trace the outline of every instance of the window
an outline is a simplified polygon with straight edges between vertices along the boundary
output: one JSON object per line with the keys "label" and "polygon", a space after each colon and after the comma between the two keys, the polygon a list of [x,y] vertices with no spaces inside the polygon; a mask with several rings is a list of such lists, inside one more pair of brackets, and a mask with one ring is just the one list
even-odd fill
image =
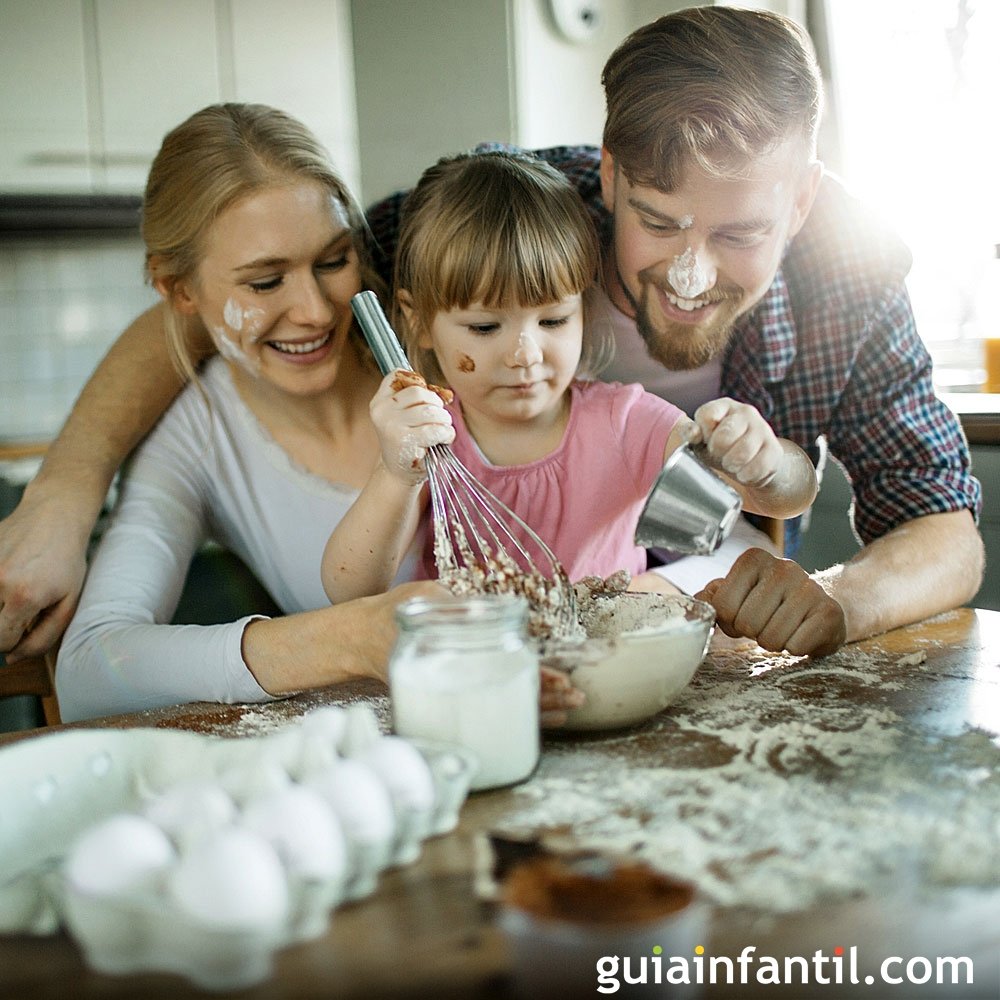
{"label": "window", "polygon": [[825,0],[818,19],[827,33],[831,79],[829,96],[836,127],[837,147],[820,150],[832,169],[843,176],[850,188],[897,230],[913,252],[914,264],[908,283],[918,327],[935,360],[936,380],[942,390],[977,389],[983,379],[982,338],[1000,336],[1000,39],[1000,3],[994,0]]}

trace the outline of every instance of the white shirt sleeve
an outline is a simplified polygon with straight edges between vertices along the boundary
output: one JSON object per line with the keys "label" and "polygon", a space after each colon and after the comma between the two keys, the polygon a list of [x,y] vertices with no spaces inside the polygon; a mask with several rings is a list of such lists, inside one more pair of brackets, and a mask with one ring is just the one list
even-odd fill
{"label": "white shirt sleeve", "polygon": [[654,567],[653,572],[674,584],[686,594],[697,594],[708,582],[726,575],[738,557],[751,547],[761,548],[776,556],[781,555],[767,535],[752,525],[745,518],[739,517],[731,533],[715,552],[709,555],[685,556],[665,565]]}
{"label": "white shirt sleeve", "polygon": [[112,521],[93,558],[77,612],[62,642],[57,664],[56,685],[62,719],[67,722],[200,700],[230,703],[275,700],[259,686],[241,657],[242,635],[253,615],[228,624],[207,626],[169,624],[176,608],[193,555],[206,536],[206,515],[198,478],[205,468],[195,457],[198,446],[182,413],[169,413],[142,446],[126,475]]}

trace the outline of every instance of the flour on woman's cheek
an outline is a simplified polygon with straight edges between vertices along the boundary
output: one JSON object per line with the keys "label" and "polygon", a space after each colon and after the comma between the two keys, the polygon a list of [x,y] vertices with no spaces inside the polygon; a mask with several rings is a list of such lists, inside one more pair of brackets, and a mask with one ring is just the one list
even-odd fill
{"label": "flour on woman's cheek", "polygon": [[223,317],[225,322],[228,327],[235,332],[239,333],[242,329],[244,317],[242,308],[232,298],[228,298],[224,306]]}
{"label": "flour on woman's cheek", "polygon": [[260,374],[262,366],[259,357],[250,357],[239,343],[232,339],[225,327],[213,327],[215,343],[220,355],[227,361],[238,365],[244,370],[255,377]]}
{"label": "flour on woman's cheek", "polygon": [[241,341],[256,342],[264,317],[264,311],[257,307],[244,308],[232,298],[228,298],[224,306],[223,315],[225,326],[212,328],[220,355],[227,360],[238,364],[253,375],[261,371],[260,357],[248,355]]}
{"label": "flour on woman's cheek", "polygon": [[235,333],[244,333],[253,342],[257,341],[265,314],[263,308],[252,306],[247,307],[241,306],[234,298],[228,298],[224,306],[223,317],[227,327]]}

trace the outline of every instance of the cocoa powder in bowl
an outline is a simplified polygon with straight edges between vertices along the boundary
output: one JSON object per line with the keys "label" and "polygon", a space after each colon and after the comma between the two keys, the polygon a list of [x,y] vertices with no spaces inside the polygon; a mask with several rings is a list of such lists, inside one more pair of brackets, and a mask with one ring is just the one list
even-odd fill
{"label": "cocoa powder in bowl", "polygon": [[693,887],[636,863],[614,864],[603,859],[578,861],[543,856],[517,865],[504,881],[502,901],[539,919],[591,924],[635,925],[660,920],[689,906],[695,897]]}

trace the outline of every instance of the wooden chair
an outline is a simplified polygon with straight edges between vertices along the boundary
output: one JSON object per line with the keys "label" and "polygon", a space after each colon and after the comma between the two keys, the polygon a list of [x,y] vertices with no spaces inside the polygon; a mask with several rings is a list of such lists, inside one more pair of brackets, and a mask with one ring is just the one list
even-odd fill
{"label": "wooden chair", "polygon": [[0,698],[22,695],[34,695],[41,699],[44,718],[47,725],[58,725],[61,721],[54,683],[56,653],[54,649],[43,656],[30,658],[13,664],[0,664]]}

